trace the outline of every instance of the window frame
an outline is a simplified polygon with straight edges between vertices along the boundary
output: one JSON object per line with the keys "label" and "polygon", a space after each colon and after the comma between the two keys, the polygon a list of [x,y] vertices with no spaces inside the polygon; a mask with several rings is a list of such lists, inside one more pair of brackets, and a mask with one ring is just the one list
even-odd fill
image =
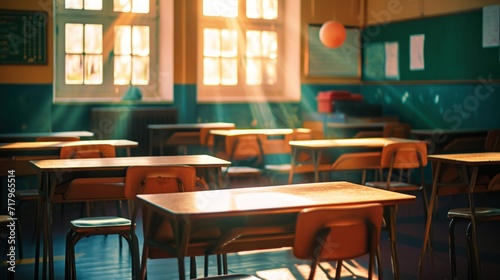
{"label": "window frame", "polygon": [[[114,1],[104,0],[102,10],[75,10],[71,9],[67,10],[64,7],[64,0],[56,0],[54,31],[55,36],[54,40],[55,44],[54,49],[54,92],[53,96],[55,102],[113,102],[120,101],[129,89],[130,85],[114,85],[114,63],[113,59],[114,37],[114,25],[142,25],[149,26],[150,51],[149,56],[149,84],[136,86],[142,91],[142,101],[166,101],[165,96],[159,94],[160,89],[159,60],[158,48],[159,50],[158,30],[159,22],[157,0],[149,0],[150,9],[150,13],[136,13],[132,19],[127,18],[125,22],[120,22],[120,17],[125,13],[112,11]],[[103,24],[103,83],[98,85],[80,84],[65,84],[65,23],[98,24]],[[111,40],[110,44],[105,44],[106,40]]]}

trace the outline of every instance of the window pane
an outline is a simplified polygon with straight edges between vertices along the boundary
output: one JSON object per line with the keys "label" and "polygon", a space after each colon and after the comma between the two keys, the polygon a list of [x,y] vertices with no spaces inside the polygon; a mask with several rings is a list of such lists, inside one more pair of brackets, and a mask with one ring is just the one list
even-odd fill
{"label": "window pane", "polygon": [[132,53],[135,55],[147,56],[150,53],[149,48],[149,26],[133,26],[132,29]]}
{"label": "window pane", "polygon": [[262,32],[253,30],[254,31],[247,31],[246,34],[247,43],[246,46],[246,56],[249,57],[260,57],[261,55],[261,33]]}
{"label": "window pane", "polygon": [[113,5],[113,11],[116,12],[130,12],[131,10],[131,1],[129,0],[114,0]]}
{"label": "window pane", "polygon": [[231,58],[233,59],[223,58],[221,61],[222,65],[221,82],[222,85],[236,85],[238,80],[237,75],[237,70],[238,72],[237,65],[237,59]]}
{"label": "window pane", "polygon": [[102,54],[102,25],[98,24],[86,24],[85,27],[85,53],[98,54]]}
{"label": "window pane", "polygon": [[102,10],[102,0],[85,0],[84,3],[85,10]]}
{"label": "window pane", "polygon": [[85,79],[84,83],[87,84],[102,84],[103,80],[102,59],[102,55],[86,55],[85,58]]}
{"label": "window pane", "polygon": [[264,57],[276,59],[277,57],[277,43],[278,45],[277,38],[277,33],[273,31],[263,31],[262,34],[262,56]]}
{"label": "window pane", "polygon": [[65,52],[68,53],[83,53],[83,24],[79,24],[67,23],[65,25]]}
{"label": "window pane", "polygon": [[249,85],[261,85],[262,83],[262,71],[261,60],[259,59],[247,59],[246,72],[246,84]]}
{"label": "window pane", "polygon": [[278,0],[262,0],[262,9],[263,13],[262,18],[267,19],[277,19],[278,15]]}
{"label": "window pane", "polygon": [[224,29],[222,30],[221,31],[221,35],[222,47],[221,56],[226,57],[235,57],[237,54],[237,34],[236,30],[232,30]]}
{"label": "window pane", "polygon": [[149,81],[149,57],[142,57],[134,56],[133,59],[132,63],[133,67],[132,78],[132,84],[135,85],[148,85]]}
{"label": "window pane", "polygon": [[219,59],[217,58],[204,58],[203,61],[203,84],[206,85],[219,85],[220,83],[220,76]]}
{"label": "window pane", "polygon": [[218,57],[220,56],[220,31],[217,29],[213,29],[205,28],[203,31],[203,36],[204,40],[203,47],[203,55],[205,56]]}
{"label": "window pane", "polygon": [[82,84],[83,82],[83,74],[82,59],[83,59],[82,55],[68,55],[68,53],[65,57],[65,83],[68,84]]}
{"label": "window pane", "polygon": [[83,0],[65,0],[65,9],[83,9]]}
{"label": "window pane", "polygon": [[203,0],[203,16],[214,16],[229,17],[234,18],[238,16],[238,0]]}
{"label": "window pane", "polygon": [[266,84],[271,85],[273,85],[277,83],[277,61],[275,60],[267,60],[263,63],[265,63]]}
{"label": "window pane", "polygon": [[120,56],[116,56],[115,54],[114,63],[114,84],[117,85],[125,85],[130,84],[131,76],[131,56],[126,55]]}
{"label": "window pane", "polygon": [[149,0],[132,0],[132,12],[135,13],[149,13]]}
{"label": "window pane", "polygon": [[247,0],[246,3],[246,17],[249,18],[254,18],[254,19],[263,17],[262,16],[262,9],[261,11],[262,5],[261,0]]}
{"label": "window pane", "polygon": [[116,55],[127,54],[131,54],[131,26],[121,25],[117,25],[119,26],[115,26],[115,40],[114,51]]}

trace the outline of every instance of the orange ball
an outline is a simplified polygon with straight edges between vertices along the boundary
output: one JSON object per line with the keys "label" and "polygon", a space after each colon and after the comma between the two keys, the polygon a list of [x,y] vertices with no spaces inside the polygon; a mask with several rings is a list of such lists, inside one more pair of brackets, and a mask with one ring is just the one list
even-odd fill
{"label": "orange ball", "polygon": [[320,41],[326,46],[330,48],[336,48],[341,46],[344,42],[346,38],[346,30],[343,24],[336,21],[329,21],[324,23],[320,29],[319,33]]}

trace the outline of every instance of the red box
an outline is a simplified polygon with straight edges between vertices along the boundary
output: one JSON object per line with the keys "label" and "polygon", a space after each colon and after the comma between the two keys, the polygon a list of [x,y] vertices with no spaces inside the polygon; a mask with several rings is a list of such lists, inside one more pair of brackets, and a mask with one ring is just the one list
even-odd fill
{"label": "red box", "polygon": [[358,94],[354,94],[348,91],[338,90],[331,90],[327,91],[322,91],[318,93],[317,100],[317,108],[318,112],[327,113],[333,112],[334,101],[342,100],[357,101],[362,101],[363,99],[362,95]]}

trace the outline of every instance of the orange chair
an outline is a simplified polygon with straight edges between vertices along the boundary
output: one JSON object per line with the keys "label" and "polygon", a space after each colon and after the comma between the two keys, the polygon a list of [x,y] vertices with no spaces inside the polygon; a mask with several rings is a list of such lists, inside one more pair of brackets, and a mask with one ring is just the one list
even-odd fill
{"label": "orange chair", "polygon": [[486,138],[484,146],[485,151],[496,152],[500,151],[500,130],[490,130],[487,135]]}
{"label": "orange chair", "polygon": [[[449,254],[451,274],[451,279],[457,279],[456,264],[455,236],[454,229],[457,222],[468,221],[469,223],[466,234],[467,246],[467,254],[469,268],[468,272],[471,279],[473,279],[475,274],[473,256],[473,246],[476,246],[472,240],[471,225],[470,223],[471,219],[471,212],[469,207],[465,208],[449,209],[447,216],[451,219],[449,225]],[[479,223],[495,221],[500,221],[500,208],[490,207],[476,207],[475,209],[476,221]],[[486,191],[500,191],[500,173],[498,173],[489,183]]]}
{"label": "orange chair", "polygon": [[366,180],[367,171],[370,170],[380,171],[381,169],[380,160],[381,162],[381,152],[357,152],[355,153],[346,153],[339,156],[334,162],[331,167],[331,171],[356,171],[361,170],[362,172],[361,184],[365,184]]}
{"label": "orange chair", "polygon": [[200,144],[208,149],[208,153],[211,154],[214,152],[214,139],[213,135],[210,134],[210,130],[230,130],[235,128],[235,126],[228,126],[226,127],[202,127],[200,130]]}
{"label": "orange chair", "polygon": [[250,178],[255,181],[257,185],[261,184],[262,167],[264,162],[263,157],[263,151],[261,137],[258,135],[229,135],[225,137],[225,150],[218,152],[216,156],[227,160],[231,162],[232,166],[223,169],[223,174],[227,175],[229,179],[229,186],[230,184],[230,180],[236,179],[246,179]]}
{"label": "orange chair", "polygon": [[[83,202],[87,204],[87,216],[91,216],[91,202],[98,201],[117,201],[117,212],[121,216],[121,201],[125,200],[124,191],[124,177],[99,177],[91,172],[89,172],[83,176],[79,176],[75,178],[62,175],[57,183],[53,200],[54,203],[66,203]],[[86,144],[84,145],[70,145],[62,147],[60,151],[60,159],[88,158],[115,157],[116,155],[114,146],[107,144]]]}
{"label": "orange chair", "polygon": [[410,124],[404,123],[394,122],[390,122],[386,124],[385,124],[383,129],[382,136],[385,137],[406,138],[411,138],[411,132],[410,134],[411,128]]}
{"label": "orange chair", "polygon": [[293,247],[293,252],[296,257],[300,259],[312,259],[309,280],[314,279],[316,268],[320,261],[327,261],[332,260],[337,261],[336,272],[336,279],[340,279],[342,265],[342,261],[346,259],[350,259],[369,254],[369,262],[368,279],[372,279],[375,265],[375,258],[377,259],[378,273],[379,280],[382,278],[382,271],[380,261],[380,253],[378,247],[382,222],[383,208],[381,204],[366,204],[364,205],[356,205],[333,207],[324,207],[304,209],[299,214],[297,218],[295,233],[295,239]]}
{"label": "orange chair", "polygon": [[[383,147],[381,156],[380,167],[388,170],[385,181],[366,182],[367,186],[400,192],[420,192],[422,196],[423,207],[426,218],[428,205],[426,193],[424,187],[424,168],[427,164],[427,146],[425,142],[415,142],[403,143],[391,143]],[[420,182],[416,184],[410,183],[410,177],[413,170],[419,170]]]}

